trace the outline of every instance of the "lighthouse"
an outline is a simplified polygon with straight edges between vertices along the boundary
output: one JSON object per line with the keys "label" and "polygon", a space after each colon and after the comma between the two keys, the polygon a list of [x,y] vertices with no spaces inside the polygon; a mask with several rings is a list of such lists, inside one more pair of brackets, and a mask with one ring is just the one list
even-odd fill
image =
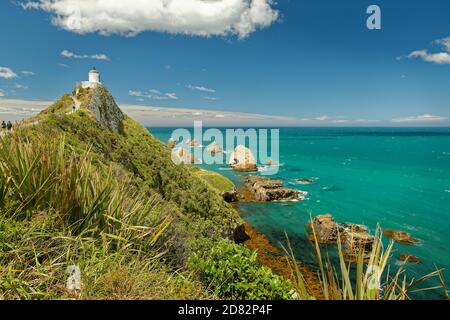
{"label": "lighthouse", "polygon": [[88,88],[95,88],[102,85],[102,84],[100,81],[100,74],[94,65],[94,67],[89,71],[88,78],[90,80],[86,81],[82,81],[81,83],[81,87],[85,89]]}

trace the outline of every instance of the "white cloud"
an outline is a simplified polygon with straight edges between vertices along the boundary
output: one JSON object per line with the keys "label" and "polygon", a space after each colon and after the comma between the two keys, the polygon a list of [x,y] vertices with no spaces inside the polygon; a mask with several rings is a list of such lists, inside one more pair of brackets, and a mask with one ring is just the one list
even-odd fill
{"label": "white cloud", "polygon": [[447,37],[436,41],[437,44],[443,46],[444,49],[448,52],[450,52],[450,37]]}
{"label": "white cloud", "polygon": [[396,123],[409,122],[436,122],[443,121],[447,119],[446,117],[439,116],[428,114],[423,114],[425,115],[413,116],[412,116],[397,118],[392,119],[392,122]]}
{"label": "white cloud", "polygon": [[439,64],[450,64],[450,54],[446,52],[432,53],[430,53],[426,50],[416,50],[418,51],[414,51],[408,55],[408,58],[422,58],[424,61]]}
{"label": "white cloud", "polygon": [[191,90],[194,91],[198,91],[210,93],[215,93],[216,91],[216,90],[202,86],[187,85],[186,87]]}
{"label": "white cloud", "polygon": [[30,0],[22,3],[23,9],[37,9],[50,13],[52,24],[65,30],[81,34],[90,33],[98,33],[103,35],[118,34],[129,36],[134,36],[145,31],[151,31],[200,36],[217,36],[236,35],[240,38],[244,38],[258,29],[268,27],[278,19],[279,13],[273,7],[273,0],[136,0],[132,1],[114,0],[92,0],[88,1],[70,0]]}
{"label": "white cloud", "polygon": [[128,94],[131,96],[136,97],[142,97],[143,95],[144,94],[140,91],[129,90]]}
{"label": "white cloud", "polygon": [[420,58],[427,62],[438,64],[450,64],[450,37],[445,38],[434,41],[434,43],[440,45],[444,51],[432,53],[425,49],[419,50],[414,51],[407,55],[408,58]]}
{"label": "white cloud", "polygon": [[0,67],[0,78],[9,79],[16,78],[18,77],[16,73],[12,71],[13,70],[8,67]]}
{"label": "white cloud", "polygon": [[18,89],[28,89],[29,87],[28,86],[16,83],[15,88]]}
{"label": "white cloud", "polygon": [[177,100],[178,100],[178,98],[176,94],[177,93],[166,93],[165,96],[170,99]]}
{"label": "white cloud", "polygon": [[149,92],[156,95],[160,95],[163,94],[159,91],[155,89],[150,89]]}
{"label": "white cloud", "polygon": [[65,64],[59,63],[58,65],[59,67],[68,68],[72,68],[70,66]]}
{"label": "white cloud", "polygon": [[5,97],[6,94],[5,93],[1,88],[0,90],[0,97]]}
{"label": "white cloud", "polygon": [[206,100],[211,101],[216,101],[219,99],[215,97],[206,96],[202,97]]}
{"label": "white cloud", "polygon": [[100,60],[104,60],[108,61],[110,60],[107,55],[103,54],[94,54],[90,55],[82,54],[76,54],[72,52],[67,50],[63,50],[61,53],[62,56],[66,58],[75,59],[87,59]]}
{"label": "white cloud", "polygon": [[372,119],[352,119],[342,116],[330,116],[325,115],[316,117],[308,118],[303,118],[299,121],[312,123],[331,124],[363,124],[376,123],[381,122],[380,120]]}
{"label": "white cloud", "polygon": [[23,71],[21,72],[24,76],[28,76],[26,77],[30,76],[34,76],[35,74],[34,72],[30,71]]}
{"label": "white cloud", "polygon": [[140,98],[146,98],[156,100],[178,100],[178,97],[176,93],[170,93],[172,92],[167,93],[163,93],[155,89],[150,89],[148,92],[144,93],[142,91],[130,90],[128,91],[129,96]]}

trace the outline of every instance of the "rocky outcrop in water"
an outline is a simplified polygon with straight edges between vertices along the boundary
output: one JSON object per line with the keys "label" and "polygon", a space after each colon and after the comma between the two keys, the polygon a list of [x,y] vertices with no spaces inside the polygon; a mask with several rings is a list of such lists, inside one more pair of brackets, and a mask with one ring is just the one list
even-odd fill
{"label": "rocky outcrop in water", "polygon": [[[340,223],[336,222],[332,215],[327,214],[325,215],[320,215],[314,218],[311,226],[314,230],[318,242],[321,243],[328,244],[337,243],[339,239],[343,245],[346,255],[351,258],[356,257],[361,250],[365,251],[364,258],[367,258],[371,251],[375,240],[375,238],[371,235],[366,227],[358,224]],[[314,241],[314,234],[309,239]]]}
{"label": "rocky outcrop in water", "polygon": [[235,149],[230,156],[229,164],[233,170],[241,172],[256,172],[257,170],[256,160],[251,150],[242,145],[238,145]]}
{"label": "rocky outcrop in water", "polygon": [[403,231],[389,229],[385,229],[383,232],[385,237],[388,238],[392,239],[400,244],[405,245],[412,245],[416,244],[420,241],[419,240],[414,238],[409,234]]}
{"label": "rocky outcrop in water", "polygon": [[406,262],[414,264],[420,264],[421,262],[420,258],[417,257],[413,255],[405,254],[401,254],[399,258],[400,261]]}
{"label": "rocky outcrop in water", "polygon": [[244,183],[251,196],[255,201],[262,202],[286,201],[301,200],[301,195],[300,191],[292,189],[284,188],[282,180],[272,180],[264,177],[256,176],[247,176]]}
{"label": "rocky outcrop in water", "polygon": [[312,222],[312,226],[314,229],[317,240],[320,243],[336,243],[338,238],[338,225],[335,221],[332,215],[327,214],[325,215],[320,215],[314,218]]}

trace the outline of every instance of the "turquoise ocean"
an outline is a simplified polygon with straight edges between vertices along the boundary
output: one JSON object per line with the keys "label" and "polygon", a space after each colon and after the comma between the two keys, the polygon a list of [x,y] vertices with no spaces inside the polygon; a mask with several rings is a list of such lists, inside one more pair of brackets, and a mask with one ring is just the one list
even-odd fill
{"label": "turquoise ocean", "polygon": [[[283,180],[287,187],[309,192],[308,198],[303,202],[260,204],[256,203],[238,204],[244,218],[258,230],[266,235],[275,246],[285,242],[285,231],[289,237],[298,259],[316,269],[312,245],[308,242],[306,226],[312,215],[331,213],[337,221],[364,224],[374,233],[378,224],[383,228],[402,230],[421,240],[418,245],[411,246],[395,245],[391,261],[394,270],[400,263],[397,258],[402,254],[413,254],[423,261],[417,265],[407,264],[407,274],[409,278],[418,278],[439,268],[445,268],[444,275],[448,285],[450,278],[450,128],[281,128],[280,133],[280,171],[273,177]],[[242,185],[243,175],[232,171],[225,166],[213,165],[204,168],[216,171],[228,177],[238,186]],[[148,128],[154,135],[165,143],[171,136],[173,128]],[[414,298],[425,299],[438,299],[443,297],[441,291],[435,290],[414,293]],[[298,185],[295,180],[303,178],[314,179],[316,183],[309,185]],[[331,246],[327,249],[333,259],[335,248]],[[437,285],[438,281],[428,281],[427,286]]]}

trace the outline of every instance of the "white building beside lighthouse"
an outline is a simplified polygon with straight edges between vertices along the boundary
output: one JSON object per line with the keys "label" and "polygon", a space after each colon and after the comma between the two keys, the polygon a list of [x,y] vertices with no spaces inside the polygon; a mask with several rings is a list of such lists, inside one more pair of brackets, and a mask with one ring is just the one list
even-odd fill
{"label": "white building beside lighthouse", "polygon": [[82,81],[81,83],[81,87],[84,89],[91,88],[95,88],[102,85],[102,84],[100,81],[100,74],[96,68],[94,66],[93,69],[89,71],[88,79],[90,80],[86,81]]}

